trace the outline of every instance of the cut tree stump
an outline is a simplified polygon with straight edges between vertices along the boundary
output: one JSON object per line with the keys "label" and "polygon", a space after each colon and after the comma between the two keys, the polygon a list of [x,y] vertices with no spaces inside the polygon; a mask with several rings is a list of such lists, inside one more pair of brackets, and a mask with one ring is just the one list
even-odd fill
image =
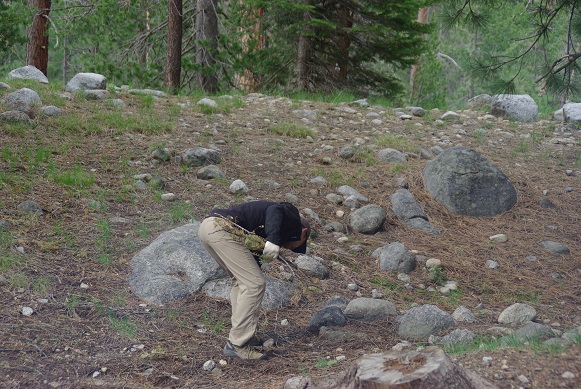
{"label": "cut tree stump", "polygon": [[318,382],[313,382],[310,378],[300,381],[295,376],[292,385],[290,379],[282,388],[287,389],[407,389],[497,389],[495,386],[473,372],[453,363],[442,349],[435,347],[429,347],[420,351],[407,351],[371,354],[360,357],[354,366],[338,376],[323,379]]}

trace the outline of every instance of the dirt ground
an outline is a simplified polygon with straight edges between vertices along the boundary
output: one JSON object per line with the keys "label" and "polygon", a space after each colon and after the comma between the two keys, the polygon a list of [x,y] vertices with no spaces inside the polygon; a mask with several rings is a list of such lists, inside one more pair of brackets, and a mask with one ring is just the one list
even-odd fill
{"label": "dirt ground", "polygon": [[[456,124],[438,122],[443,110],[405,121],[396,117],[393,109],[357,107],[355,114],[337,110],[338,105],[254,95],[243,98],[244,105],[213,115],[200,112],[194,101],[176,112],[177,102],[186,103],[186,97],[155,100],[151,109],[159,116],[174,116],[171,130],[157,133],[120,129],[107,122],[96,130],[86,130],[99,112],[113,109],[102,101],[86,101],[77,97],[62,104],[63,114],[79,116],[78,131],[60,132],[57,119],[38,116],[24,133],[0,124],[0,219],[10,223],[1,234],[0,301],[0,388],[280,388],[289,377],[310,375],[315,380],[338,374],[366,353],[387,351],[400,341],[395,323],[367,324],[351,321],[342,330],[367,333],[369,340],[331,341],[305,332],[311,317],[330,296],[357,297],[346,285],[356,282],[362,295],[370,298],[372,289],[380,291],[403,312],[414,305],[433,304],[450,313],[462,304],[477,315],[476,323],[459,325],[484,336],[505,308],[518,301],[536,308],[539,320],[560,331],[581,325],[580,283],[581,269],[581,131],[567,132],[560,123],[543,120],[527,125],[486,117],[483,111],[462,111],[463,119]],[[261,313],[260,331],[280,339],[267,361],[242,362],[221,356],[229,328],[229,303],[198,293],[182,301],[160,306],[147,305],[133,294],[127,285],[131,258],[162,232],[201,218],[215,206],[227,206],[244,200],[244,196],[229,194],[228,187],[233,180],[242,179],[250,189],[249,197],[283,201],[287,192],[297,196],[299,209],[310,208],[324,220],[348,223],[349,209],[331,203],[324,197],[346,183],[389,211],[384,231],[371,236],[348,232],[348,243],[338,243],[336,236],[315,223],[316,236],[309,250],[331,268],[331,278],[321,281],[295,271],[303,292],[290,307]],[[519,195],[515,208],[492,219],[455,216],[425,194],[421,172],[427,161],[414,150],[439,145],[444,148],[458,144],[475,149],[510,177]],[[449,355],[454,360],[502,388],[581,388],[581,348],[578,343],[563,350],[548,350],[532,345]],[[422,266],[410,274],[414,290],[407,290],[395,275],[380,272],[370,252],[397,240],[425,257],[442,259],[447,278],[458,281],[459,292],[448,295],[422,290],[417,285],[436,286]],[[175,161],[156,163],[150,157],[153,148],[166,146],[176,155],[193,146],[220,149],[225,180],[204,181],[197,178],[197,168],[186,168]],[[398,187],[397,178],[404,178],[440,236],[409,229],[391,213],[389,197]],[[377,148],[367,148],[387,135],[410,148],[407,164],[383,164],[373,157]],[[53,179],[55,166],[62,171],[76,167],[95,178],[89,185],[66,185]],[[273,132],[275,124],[298,123],[314,131],[312,138],[296,138]],[[164,190],[133,188],[133,176],[145,173],[160,176],[165,182]],[[123,116],[139,115],[145,100],[124,94]],[[26,200],[36,200],[46,212],[40,217],[20,213],[16,206]],[[553,240],[568,246],[570,255],[551,254],[538,245],[542,240]],[[359,142],[367,152],[347,161],[337,156],[341,148]],[[295,110],[314,110],[317,115],[306,124]],[[502,232],[510,238],[505,244],[493,244],[488,237]],[[210,373],[202,368],[207,360],[215,360],[219,367]],[[310,182],[316,176],[326,176],[328,184],[322,187]],[[379,113],[382,124],[371,124],[370,111]],[[500,269],[488,269],[484,263],[490,259],[500,263]],[[160,193],[175,193],[175,201],[160,200]],[[538,201],[545,197],[555,205],[543,209]],[[276,180],[281,188],[268,187],[263,180]],[[22,315],[23,306],[33,308],[32,316]],[[346,356],[344,361],[332,364],[337,356]],[[493,357],[489,365],[483,363],[483,357]],[[346,212],[342,219],[336,215],[337,209]]]}

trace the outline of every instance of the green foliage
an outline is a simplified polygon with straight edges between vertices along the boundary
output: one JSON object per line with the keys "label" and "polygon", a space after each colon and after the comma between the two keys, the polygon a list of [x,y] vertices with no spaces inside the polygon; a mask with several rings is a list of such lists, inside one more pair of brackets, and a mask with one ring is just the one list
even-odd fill
{"label": "green foliage", "polygon": [[437,267],[433,267],[428,270],[429,276],[430,281],[435,284],[438,285],[443,286],[448,279],[444,269],[442,267],[436,266]]}
{"label": "green foliage", "polygon": [[315,363],[315,367],[320,369],[325,368],[331,367],[338,363],[339,362],[335,359],[328,358],[322,357],[318,357]]}
{"label": "green foliage", "polygon": [[14,45],[20,45],[27,41],[24,32],[24,27],[31,17],[31,11],[24,5],[22,1],[17,1],[8,0],[4,1],[0,1],[0,54],[1,54],[7,51]]}

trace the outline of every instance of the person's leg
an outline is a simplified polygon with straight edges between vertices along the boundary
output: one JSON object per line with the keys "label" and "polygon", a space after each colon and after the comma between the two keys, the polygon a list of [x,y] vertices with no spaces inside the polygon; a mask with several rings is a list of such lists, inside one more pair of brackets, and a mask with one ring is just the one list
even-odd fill
{"label": "person's leg", "polygon": [[203,246],[218,263],[234,278],[231,293],[232,317],[232,327],[230,332],[229,339],[235,346],[244,346],[255,334],[258,323],[259,309],[265,292],[265,280],[259,267],[250,251],[241,243],[232,239],[231,235],[215,224],[212,217],[202,221],[198,236]]}

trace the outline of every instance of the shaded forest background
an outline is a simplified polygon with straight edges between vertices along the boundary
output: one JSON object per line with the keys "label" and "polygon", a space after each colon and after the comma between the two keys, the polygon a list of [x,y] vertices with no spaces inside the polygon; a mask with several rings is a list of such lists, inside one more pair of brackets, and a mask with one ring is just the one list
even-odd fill
{"label": "shaded forest background", "polygon": [[33,64],[44,72],[52,83],[62,80],[63,85],[78,72],[93,72],[105,75],[110,84],[163,89],[176,93],[217,93],[235,90],[279,94],[299,93],[318,94],[342,98],[367,97],[392,105],[420,105],[426,108],[462,109],[469,98],[484,93],[527,93],[536,100],[542,113],[550,113],[578,97],[577,38],[581,25],[581,2],[569,0],[536,1],[532,0],[443,1],[431,0],[386,1],[376,0],[272,0],[100,0],[29,1],[2,1],[0,7],[0,75],[26,64]]}

